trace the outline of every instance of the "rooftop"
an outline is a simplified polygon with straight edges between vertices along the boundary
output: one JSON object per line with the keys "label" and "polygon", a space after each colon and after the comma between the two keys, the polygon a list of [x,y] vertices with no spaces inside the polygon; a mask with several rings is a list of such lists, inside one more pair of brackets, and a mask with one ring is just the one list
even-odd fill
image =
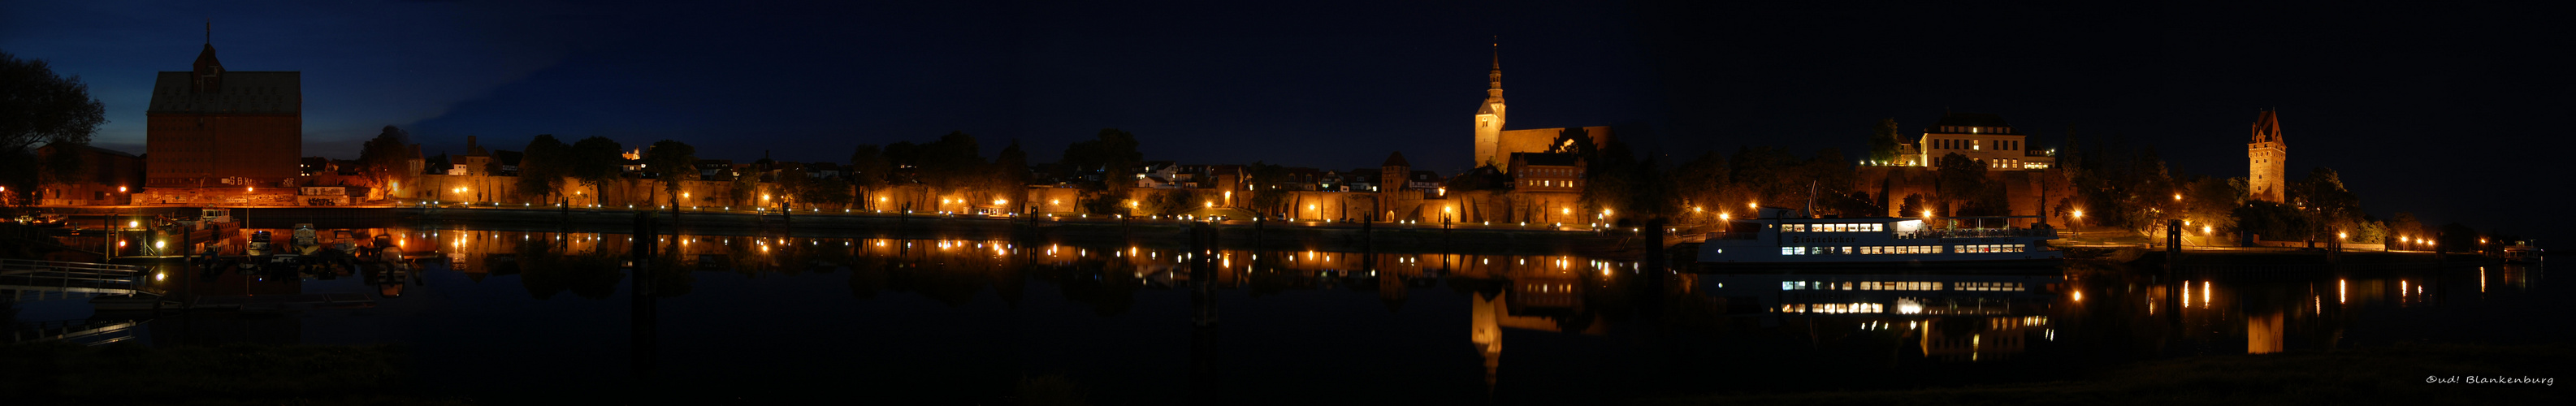
{"label": "rooftop", "polygon": [[1992,127],[2003,128],[2006,133],[2011,133],[2009,124],[2000,115],[1983,113],[1946,113],[1942,118],[1935,122],[1927,132],[1949,132],[1947,131],[1938,131],[1939,127],[1954,126],[1981,127]]}
{"label": "rooftop", "polygon": [[193,92],[192,72],[165,72],[158,73],[147,113],[237,113],[260,114],[299,114],[301,109],[300,72],[288,71],[227,71],[223,73],[223,91],[214,93]]}

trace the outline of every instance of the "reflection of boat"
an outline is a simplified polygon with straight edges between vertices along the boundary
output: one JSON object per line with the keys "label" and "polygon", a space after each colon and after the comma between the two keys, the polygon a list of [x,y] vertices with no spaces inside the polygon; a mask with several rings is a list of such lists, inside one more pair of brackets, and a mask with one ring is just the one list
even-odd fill
{"label": "reflection of boat", "polygon": [[2544,250],[2540,249],[2525,242],[2519,242],[2515,245],[2507,246],[2501,250],[2502,256],[2501,260],[2505,263],[2512,264],[2542,264]]}
{"label": "reflection of boat", "polygon": [[1882,315],[2032,315],[2055,297],[2052,286],[2064,282],[2062,274],[1897,275],[1893,274],[1803,274],[1702,274],[1697,284],[1713,296],[1727,298],[1729,308],[1746,312],[1779,313]]}
{"label": "reflection of boat", "polygon": [[[1765,209],[1762,218],[1733,222],[1732,229],[1754,231],[1710,233],[1699,251],[1699,262],[1716,264],[1721,267],[1825,267],[1852,266],[1867,267],[1944,265],[1993,266],[2049,266],[2062,262],[2062,253],[2048,248],[2042,241],[2056,238],[2054,230],[2046,228],[1963,228],[1937,229],[1927,226],[1924,219],[1885,217],[1843,218],[1809,218],[1791,215],[1790,209]],[[2008,221],[2012,217],[1962,217],[1944,219],[1951,221]]]}

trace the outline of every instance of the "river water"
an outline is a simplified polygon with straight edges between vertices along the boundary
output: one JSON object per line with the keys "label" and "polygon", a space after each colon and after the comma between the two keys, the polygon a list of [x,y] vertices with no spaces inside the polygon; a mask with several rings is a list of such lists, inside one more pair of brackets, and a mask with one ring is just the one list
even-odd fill
{"label": "river water", "polygon": [[[1095,404],[1286,403],[1583,404],[1690,394],[1899,389],[2061,379],[2140,360],[2426,343],[2529,344],[2576,338],[2561,318],[2571,298],[2566,287],[2545,283],[2541,268],[2517,266],[2172,273],[2081,263],[2057,269],[1702,273],[1657,269],[1632,258],[1420,252],[1190,251],[1184,248],[963,239],[899,239],[689,235],[664,237],[645,301],[624,265],[632,239],[626,234],[387,229],[410,252],[444,252],[395,284],[369,270],[332,277],[223,273],[209,277],[175,264],[155,269],[156,287],[199,295],[364,294],[372,307],[289,307],[272,315],[225,312],[124,316],[144,321],[134,340],[156,346],[223,343],[398,344],[407,350],[424,393],[498,402],[757,402],[802,399],[986,405],[1064,387]],[[85,302],[60,300],[20,303],[20,321],[91,318]]]}

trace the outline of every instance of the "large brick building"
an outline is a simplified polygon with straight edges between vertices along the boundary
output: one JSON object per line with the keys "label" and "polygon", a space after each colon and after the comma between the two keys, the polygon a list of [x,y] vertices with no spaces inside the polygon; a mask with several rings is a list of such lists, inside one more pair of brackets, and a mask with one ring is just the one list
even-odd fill
{"label": "large brick building", "polygon": [[194,62],[192,71],[159,72],[147,112],[146,186],[156,188],[240,188],[248,186],[273,187],[289,186],[299,174],[301,151],[301,109],[300,72],[227,71],[217,59],[215,49],[208,43]]}
{"label": "large brick building", "polygon": [[[1494,166],[1507,172],[1512,153],[1532,153],[1549,152],[1555,139],[1567,129],[1561,128],[1503,130],[1507,117],[1507,108],[1500,85],[1499,55],[1497,51],[1489,78],[1488,98],[1484,100],[1475,116],[1476,125],[1474,133],[1474,155],[1470,167]],[[1581,127],[1596,148],[1606,146],[1612,139],[1611,128],[1604,126]]]}

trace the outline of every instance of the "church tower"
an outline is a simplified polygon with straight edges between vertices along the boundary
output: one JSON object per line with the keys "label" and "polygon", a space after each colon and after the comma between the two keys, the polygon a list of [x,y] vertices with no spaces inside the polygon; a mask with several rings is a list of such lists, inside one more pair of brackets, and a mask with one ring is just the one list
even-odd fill
{"label": "church tower", "polygon": [[2252,137],[2249,146],[2249,157],[2250,173],[2248,179],[2249,199],[2280,203],[2287,201],[2284,197],[2286,146],[2274,111],[2266,110],[2260,112],[2257,119],[2252,125]]}
{"label": "church tower", "polygon": [[1475,118],[1476,123],[1474,144],[1475,152],[1473,166],[1493,165],[1498,167],[1507,164],[1508,160],[1499,155],[1502,128],[1506,118],[1506,108],[1500,85],[1499,46],[1498,41],[1495,46],[1492,69],[1489,73],[1489,81],[1488,98],[1484,100]]}

